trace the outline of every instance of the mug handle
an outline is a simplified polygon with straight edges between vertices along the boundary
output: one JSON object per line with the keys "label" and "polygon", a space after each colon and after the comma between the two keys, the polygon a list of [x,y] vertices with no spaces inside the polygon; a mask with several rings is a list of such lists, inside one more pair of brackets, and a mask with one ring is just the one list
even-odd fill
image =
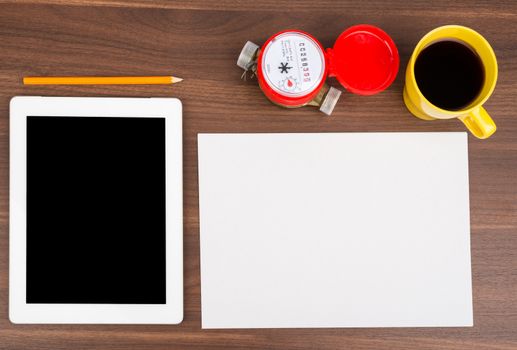
{"label": "mug handle", "polygon": [[475,136],[480,139],[485,139],[491,136],[496,130],[496,126],[494,122],[487,112],[483,107],[478,107],[480,108],[474,110],[470,113],[468,115],[459,117],[459,118],[465,125],[470,132]]}

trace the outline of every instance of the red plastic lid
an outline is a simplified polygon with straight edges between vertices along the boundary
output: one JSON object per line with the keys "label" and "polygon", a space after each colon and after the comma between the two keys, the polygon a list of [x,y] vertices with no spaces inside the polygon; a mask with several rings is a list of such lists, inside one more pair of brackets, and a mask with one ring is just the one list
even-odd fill
{"label": "red plastic lid", "polygon": [[330,65],[329,70],[329,74],[336,77],[339,82],[349,91],[357,94],[366,95],[371,95],[379,92],[387,88],[394,80],[397,74],[399,66],[399,58],[398,51],[394,42],[386,33],[379,28],[371,25],[357,25],[347,29],[339,36],[334,45],[333,49],[327,49]]}

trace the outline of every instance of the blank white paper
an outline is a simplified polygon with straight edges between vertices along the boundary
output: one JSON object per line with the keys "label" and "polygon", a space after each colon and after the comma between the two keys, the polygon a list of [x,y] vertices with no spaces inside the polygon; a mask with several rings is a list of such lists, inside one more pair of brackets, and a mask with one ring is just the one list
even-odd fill
{"label": "blank white paper", "polygon": [[463,133],[316,133],[310,134],[198,134],[202,317],[202,328],[357,327],[436,327],[473,325],[471,280],[467,134]]}

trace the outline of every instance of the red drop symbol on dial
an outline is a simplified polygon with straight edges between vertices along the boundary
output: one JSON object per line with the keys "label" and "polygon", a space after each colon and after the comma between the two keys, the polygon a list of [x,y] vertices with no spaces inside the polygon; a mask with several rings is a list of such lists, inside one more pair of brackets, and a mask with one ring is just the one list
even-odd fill
{"label": "red drop symbol on dial", "polygon": [[293,85],[292,81],[290,80],[288,80],[287,83],[288,87],[292,87]]}

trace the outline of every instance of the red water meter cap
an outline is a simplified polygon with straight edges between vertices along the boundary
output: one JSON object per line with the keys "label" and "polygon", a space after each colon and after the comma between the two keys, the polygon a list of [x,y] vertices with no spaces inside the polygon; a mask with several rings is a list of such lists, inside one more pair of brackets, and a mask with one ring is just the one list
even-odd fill
{"label": "red water meter cap", "polygon": [[375,26],[362,24],[351,27],[346,30],[338,37],[332,49],[326,49],[329,67],[329,76],[333,76],[350,92],[362,95],[372,95],[384,90],[393,82],[396,77],[399,66],[399,55],[396,45],[387,33]]}

